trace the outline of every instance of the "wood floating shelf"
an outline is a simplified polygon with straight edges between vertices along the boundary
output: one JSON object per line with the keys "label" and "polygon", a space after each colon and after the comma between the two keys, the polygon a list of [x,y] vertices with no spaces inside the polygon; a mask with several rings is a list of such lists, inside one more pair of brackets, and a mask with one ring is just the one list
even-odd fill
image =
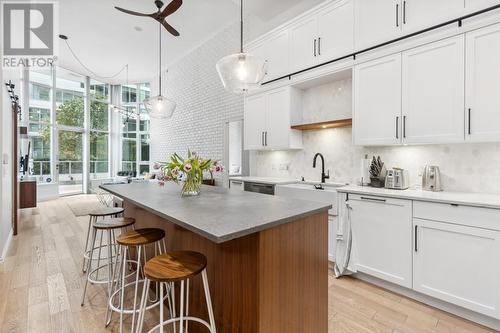
{"label": "wood floating shelf", "polygon": [[352,119],[341,119],[339,120],[338,120],[322,122],[306,124],[296,125],[291,126],[292,129],[301,130],[309,130],[328,129],[335,128],[352,126]]}

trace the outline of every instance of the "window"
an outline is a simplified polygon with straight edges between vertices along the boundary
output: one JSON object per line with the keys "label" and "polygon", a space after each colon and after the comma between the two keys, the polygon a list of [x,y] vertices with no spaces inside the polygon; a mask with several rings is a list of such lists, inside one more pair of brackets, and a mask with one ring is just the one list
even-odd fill
{"label": "window", "polygon": [[91,79],[90,86],[90,169],[91,179],[98,179],[109,178],[110,174],[109,157],[109,125],[110,109],[109,107],[110,97],[109,93],[110,89],[108,84],[102,83]]}
{"label": "window", "polygon": [[[52,88],[52,73],[49,71],[30,71],[28,116],[28,135],[31,145],[31,156],[33,163],[31,172],[34,176],[41,177],[42,181],[52,178],[51,167],[51,140],[52,136],[51,129],[51,112],[52,106],[51,102]],[[23,151],[22,154],[28,153]]]}
{"label": "window", "polygon": [[72,127],[83,128],[84,124],[84,104],[85,82],[85,78],[66,70],[58,68],[57,70],[56,91],[56,103],[57,107],[56,112],[56,120],[58,125],[68,126]]}
{"label": "window", "polygon": [[136,171],[140,174],[150,173],[150,129],[149,110],[144,103],[150,96],[150,86],[146,83],[135,85],[126,85],[122,86],[122,108],[128,112],[128,115],[122,115],[122,171]]}

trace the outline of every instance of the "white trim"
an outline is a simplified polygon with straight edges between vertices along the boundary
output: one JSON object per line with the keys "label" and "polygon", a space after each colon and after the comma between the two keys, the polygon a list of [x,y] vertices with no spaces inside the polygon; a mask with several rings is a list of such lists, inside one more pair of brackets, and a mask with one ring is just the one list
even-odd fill
{"label": "white trim", "polygon": [[13,231],[11,227],[9,234],[9,235],[3,249],[2,250],[2,254],[0,258],[0,263],[4,262],[4,260],[10,247],[11,241],[12,243]]}

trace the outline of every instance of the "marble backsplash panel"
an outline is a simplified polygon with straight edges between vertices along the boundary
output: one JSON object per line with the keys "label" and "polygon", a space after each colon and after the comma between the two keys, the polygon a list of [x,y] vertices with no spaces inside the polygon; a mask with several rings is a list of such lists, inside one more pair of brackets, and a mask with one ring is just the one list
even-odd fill
{"label": "marble backsplash panel", "polygon": [[500,143],[437,145],[405,146],[387,147],[360,147],[352,145],[352,128],[346,128],[332,129],[303,132],[304,149],[297,151],[252,152],[251,157],[251,175],[291,178],[299,179],[304,176],[306,180],[315,181],[320,180],[321,168],[312,169],[314,153],[321,152],[325,158],[325,168],[330,170],[331,177],[330,181],[356,183],[360,182],[361,172],[361,160],[366,154],[370,157],[379,154],[388,167],[401,167],[407,169],[410,174],[410,182],[412,186],[419,186],[421,182],[421,173],[425,165],[438,165],[441,169],[443,188],[448,191],[493,193],[500,194]]}

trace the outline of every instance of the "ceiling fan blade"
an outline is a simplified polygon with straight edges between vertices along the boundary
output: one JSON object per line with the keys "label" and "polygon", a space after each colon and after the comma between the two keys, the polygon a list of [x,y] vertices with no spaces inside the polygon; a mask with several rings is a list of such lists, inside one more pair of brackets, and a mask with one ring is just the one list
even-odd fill
{"label": "ceiling fan blade", "polygon": [[172,34],[172,35],[176,36],[180,36],[180,33],[174,28],[164,20],[162,19],[160,22],[166,30]]}
{"label": "ceiling fan blade", "polygon": [[161,18],[165,18],[173,13],[179,9],[183,2],[182,0],[174,0],[167,5],[160,15]]}
{"label": "ceiling fan blade", "polygon": [[136,16],[153,17],[157,14],[156,13],[152,14],[149,14],[141,13],[129,10],[118,7],[115,6],[115,10],[116,9],[127,14],[133,15]]}

